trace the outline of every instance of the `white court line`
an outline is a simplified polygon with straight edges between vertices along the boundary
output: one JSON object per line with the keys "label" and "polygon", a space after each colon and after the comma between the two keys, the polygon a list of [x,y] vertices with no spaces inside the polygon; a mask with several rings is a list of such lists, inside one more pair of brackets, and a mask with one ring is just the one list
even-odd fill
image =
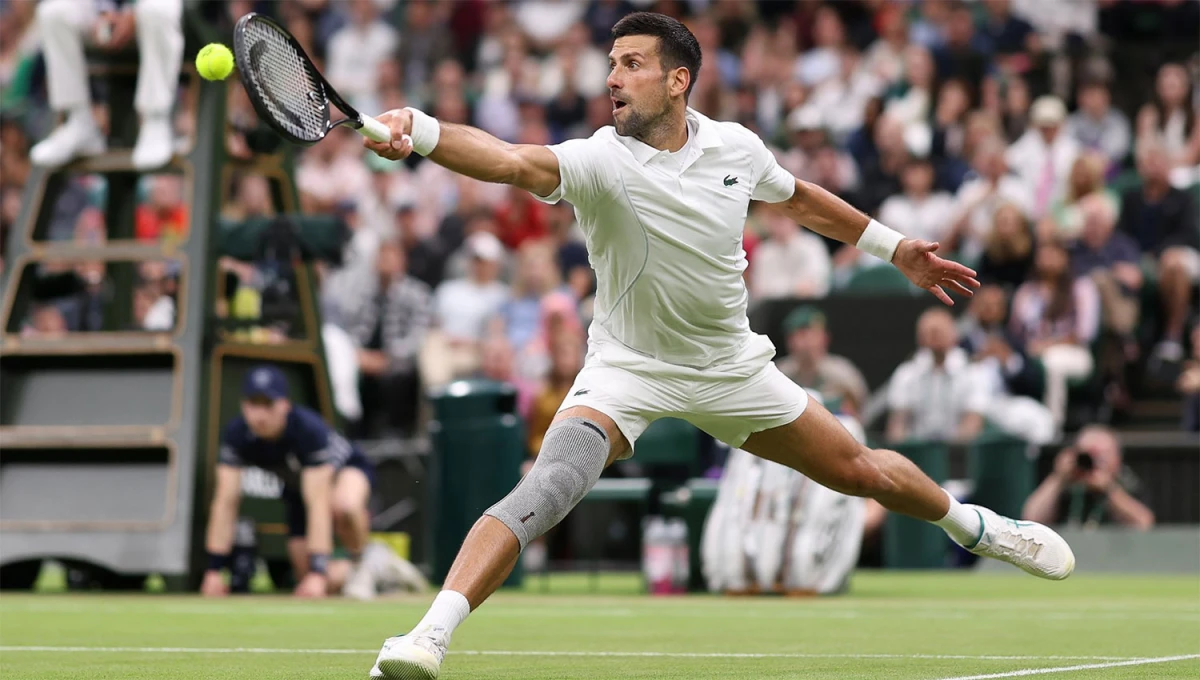
{"label": "white court line", "polygon": [[[810,653],[722,653],[574,651],[455,650],[451,654],[469,656],[534,656],[557,657],[611,657],[773,659],[868,659],[933,660],[1045,661],[1067,661],[1076,660],[1145,662],[1143,658],[1104,656],[1065,656],[957,655],[923,654],[832,654]],[[376,654],[378,650],[338,649],[229,648],[153,647],[22,646],[0,646],[0,652],[113,653],[180,654],[289,654],[356,655]]]}
{"label": "white court line", "polygon": [[1070,672],[1087,670],[1156,664],[1195,659],[1200,659],[1200,654],[1124,660],[1103,663],[1032,669],[1028,669],[990,674],[963,676],[941,679],[944,680],[992,680],[1002,678],[1007,678]]}

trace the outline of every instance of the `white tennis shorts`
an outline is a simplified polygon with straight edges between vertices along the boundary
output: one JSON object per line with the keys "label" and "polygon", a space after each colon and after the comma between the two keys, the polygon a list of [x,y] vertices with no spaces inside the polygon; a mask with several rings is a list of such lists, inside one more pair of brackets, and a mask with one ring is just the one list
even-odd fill
{"label": "white tennis shorts", "polygon": [[685,420],[734,448],[740,447],[751,434],[791,423],[804,412],[809,398],[805,390],[783,375],[770,360],[775,349],[765,337],[757,336],[751,344],[763,343],[742,354],[752,356],[718,368],[696,369],[678,366],[641,355],[615,344],[592,345],[584,365],[558,411],[581,405],[592,408],[612,418],[632,447],[624,457],[632,457],[635,441],[658,418],[673,417]]}

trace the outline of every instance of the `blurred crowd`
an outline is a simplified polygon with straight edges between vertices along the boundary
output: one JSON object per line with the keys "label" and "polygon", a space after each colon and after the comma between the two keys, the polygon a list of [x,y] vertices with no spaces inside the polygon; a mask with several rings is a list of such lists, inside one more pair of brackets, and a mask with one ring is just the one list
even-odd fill
{"label": "blurred crowd", "polygon": [[[941,241],[943,250],[977,268],[985,286],[957,319],[940,310],[923,316],[916,333],[920,350],[889,380],[887,432],[891,438],[970,439],[987,423],[1041,441],[1058,435],[1078,387],[1091,384],[1114,409],[1128,404],[1130,367],[1164,366],[1192,402],[1197,398],[1194,290],[1200,277],[1197,183],[1200,178],[1200,3],[1187,1],[899,0],[745,2],[740,0],[523,0],[515,2],[409,0],[235,0],[201,5],[227,22],[248,11],[271,12],[292,32],[341,94],[365,112],[414,105],[445,121],[473,124],[511,143],[548,144],[586,135],[611,121],[605,82],[611,24],[633,9],[650,9],[681,18],[697,37],[706,55],[690,104],[710,117],[738,122],[758,133],[796,177],[818,183],[908,236]],[[474,375],[514,383],[531,430],[531,450],[582,362],[595,280],[571,207],[542,205],[523,191],[467,180],[417,157],[396,164],[365,154],[357,133],[342,129],[300,155],[296,179],[304,212],[338,215],[352,231],[343,265],[325,272],[321,296],[332,360],[357,390],[360,433],[417,429],[420,390]],[[889,281],[890,268],[851,247],[827,241],[755,204],[744,229],[751,302],[785,298],[811,299]],[[821,315],[808,309],[789,321],[788,373],[853,413],[868,400],[866,384],[849,360],[831,355]],[[29,1],[4,0],[0,80],[8,110],[38,111],[45,87],[22,66],[37,56],[36,17]],[[23,114],[5,114],[1,152],[3,227],[9,229],[18,215],[30,136],[44,134]],[[150,181],[137,224],[138,239],[179,238],[188,224],[178,188],[161,178]],[[103,200],[100,180],[82,175],[69,182],[78,199],[57,210],[51,238],[87,238]],[[230,89],[228,152],[244,159],[269,146],[240,87]],[[224,212],[229,219],[271,215],[270,193],[261,177],[237,175]],[[185,89],[173,120],[180,138],[196,129]]]}

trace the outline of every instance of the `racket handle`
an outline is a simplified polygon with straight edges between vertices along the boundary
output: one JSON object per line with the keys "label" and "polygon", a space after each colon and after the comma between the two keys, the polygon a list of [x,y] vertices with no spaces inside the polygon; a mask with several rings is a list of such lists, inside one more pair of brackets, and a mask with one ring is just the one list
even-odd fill
{"label": "racket handle", "polygon": [[360,113],[361,125],[358,130],[361,134],[373,141],[383,143],[390,142],[392,138],[390,128],[373,117]]}

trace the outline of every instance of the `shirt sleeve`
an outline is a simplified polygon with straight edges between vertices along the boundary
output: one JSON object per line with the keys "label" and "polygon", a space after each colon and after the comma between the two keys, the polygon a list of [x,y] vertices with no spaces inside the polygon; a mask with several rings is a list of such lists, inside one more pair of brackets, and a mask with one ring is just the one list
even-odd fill
{"label": "shirt sleeve", "polygon": [[606,193],[616,175],[612,162],[612,149],[605,138],[601,137],[603,129],[589,138],[569,140],[562,143],[545,147],[555,154],[559,162],[560,184],[549,196],[533,196],[539,201],[550,204],[565,200],[576,206],[589,204]]}
{"label": "shirt sleeve", "polygon": [[218,459],[218,464],[231,466],[240,468],[245,466],[246,462],[242,454],[241,448],[244,444],[244,439],[241,435],[242,424],[239,417],[230,422],[225,428],[222,434],[219,446]]}
{"label": "shirt sleeve", "polygon": [[754,178],[754,185],[751,198],[769,203],[779,203],[790,199],[795,191],[795,177],[780,165],[774,153],[770,151],[758,136],[749,131],[745,131],[750,139]]}

